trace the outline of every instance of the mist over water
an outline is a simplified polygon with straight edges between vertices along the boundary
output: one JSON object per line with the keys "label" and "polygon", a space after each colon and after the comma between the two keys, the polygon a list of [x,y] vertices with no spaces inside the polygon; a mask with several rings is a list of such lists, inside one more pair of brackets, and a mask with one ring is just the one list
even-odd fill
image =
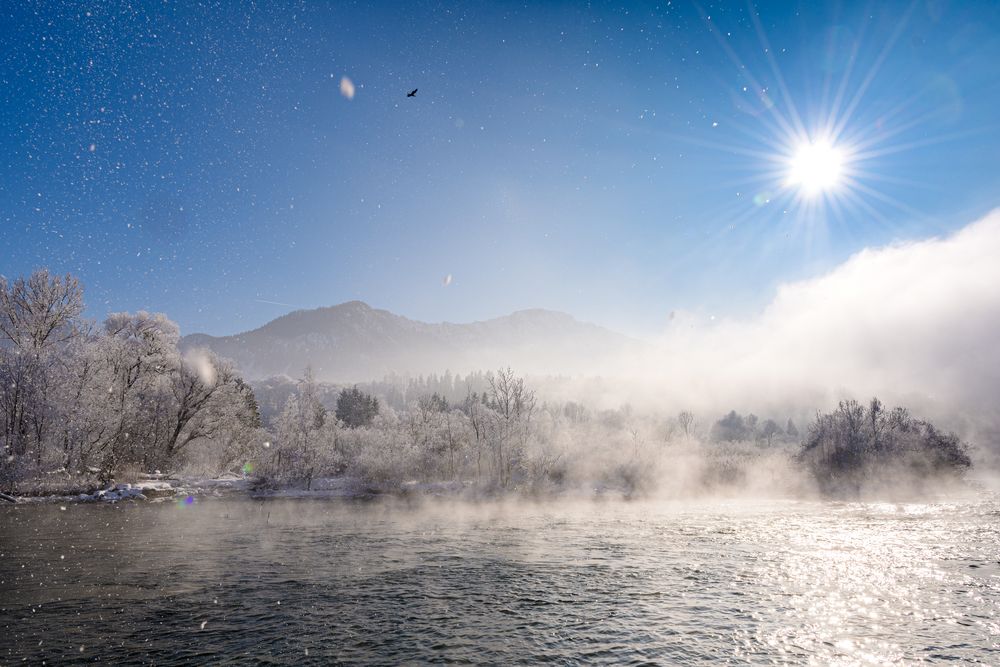
{"label": "mist over water", "polygon": [[455,662],[536,664],[541,661],[644,662],[703,664],[909,664],[923,660],[995,661],[1000,653],[1000,497],[987,492],[920,503],[833,503],[787,500],[705,500],[693,502],[425,503],[418,506],[297,501],[204,501],[188,505],[0,507],[1,662],[99,660],[116,664],[182,664],[219,657],[279,664]]}
{"label": "mist over water", "polygon": [[901,665],[931,662],[1000,664],[1000,203],[998,199],[1000,1],[615,3],[71,2],[6,2],[0,23],[0,612],[0,664],[462,664]]}
{"label": "mist over water", "polygon": [[1000,389],[1000,366],[994,351],[996,333],[1000,325],[1000,265],[994,260],[1000,249],[1000,212],[995,211],[951,234],[865,249],[824,274],[804,281],[780,283],[774,297],[758,315],[740,319],[715,317],[707,313],[674,313],[661,335],[640,350],[630,350],[620,355],[602,384],[563,387],[563,395],[604,403],[605,408],[628,402],[642,409],[661,409],[665,405],[717,415],[731,409],[767,414],[788,414],[807,419],[845,399],[878,396],[889,403],[903,405],[981,445],[985,459],[996,460],[1000,418],[994,398]]}

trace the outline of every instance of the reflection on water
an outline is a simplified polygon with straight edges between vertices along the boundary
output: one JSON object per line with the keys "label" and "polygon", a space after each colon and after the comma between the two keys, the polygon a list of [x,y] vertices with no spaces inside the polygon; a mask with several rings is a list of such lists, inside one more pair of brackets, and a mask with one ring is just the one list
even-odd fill
{"label": "reflection on water", "polygon": [[598,503],[513,506],[440,506],[418,512],[398,507],[299,501],[204,501],[193,505],[23,506],[0,508],[0,663],[93,660],[115,663],[186,664],[224,656],[237,664],[251,659],[276,664],[431,661],[533,663],[545,660],[603,662],[887,664],[930,660],[1000,662],[1000,501],[984,496],[945,504],[845,504],[802,502],[736,502],[695,504]]}

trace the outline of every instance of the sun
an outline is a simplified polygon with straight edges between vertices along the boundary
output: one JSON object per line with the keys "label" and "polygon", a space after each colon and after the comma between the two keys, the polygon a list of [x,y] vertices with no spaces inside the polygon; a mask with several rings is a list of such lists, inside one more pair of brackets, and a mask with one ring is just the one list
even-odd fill
{"label": "sun", "polygon": [[825,192],[834,190],[842,183],[845,159],[844,151],[827,140],[817,140],[800,142],[788,160],[787,185],[798,187],[803,196],[813,197]]}

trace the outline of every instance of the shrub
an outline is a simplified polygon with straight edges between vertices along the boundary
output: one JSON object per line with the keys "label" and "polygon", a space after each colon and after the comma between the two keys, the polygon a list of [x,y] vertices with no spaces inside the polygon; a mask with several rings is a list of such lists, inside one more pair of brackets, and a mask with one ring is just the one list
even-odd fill
{"label": "shrub", "polygon": [[878,399],[873,399],[867,407],[855,401],[842,401],[834,412],[818,415],[810,427],[799,458],[826,492],[856,492],[869,483],[887,484],[924,480],[934,477],[960,475],[972,465],[966,447],[955,434],[944,434],[927,421],[915,419],[902,407],[887,411]]}

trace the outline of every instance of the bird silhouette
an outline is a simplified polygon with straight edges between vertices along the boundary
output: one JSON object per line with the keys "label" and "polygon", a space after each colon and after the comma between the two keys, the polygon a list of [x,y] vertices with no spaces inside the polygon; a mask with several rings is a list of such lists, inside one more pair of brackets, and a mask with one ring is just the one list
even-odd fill
{"label": "bird silhouette", "polygon": [[416,88],[414,89],[408,93],[407,92],[407,97],[415,97],[416,94],[418,89]]}

